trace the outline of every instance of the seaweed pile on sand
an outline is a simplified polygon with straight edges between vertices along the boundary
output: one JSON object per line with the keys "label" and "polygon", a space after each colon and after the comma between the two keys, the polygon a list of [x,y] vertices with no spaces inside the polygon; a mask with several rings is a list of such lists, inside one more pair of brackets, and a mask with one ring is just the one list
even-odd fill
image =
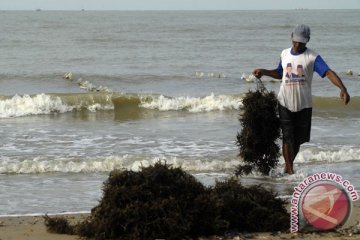
{"label": "seaweed pile on sand", "polygon": [[212,187],[206,187],[196,180],[192,175],[187,173],[180,168],[174,168],[165,164],[158,163],[153,166],[142,168],[140,172],[126,171],[113,171],[103,186],[103,197],[97,206],[93,208],[89,217],[84,221],[72,226],[66,223],[64,219],[45,217],[45,224],[49,232],[76,234],[89,239],[193,239],[201,236],[220,235],[230,232],[280,231],[289,229],[289,215],[285,208],[285,202],[277,197],[274,193],[259,186],[255,186],[248,188],[243,187],[236,179],[230,179],[224,182],[218,182]]}
{"label": "seaweed pile on sand", "polygon": [[280,154],[280,148],[276,142],[280,136],[280,121],[277,114],[277,108],[278,102],[274,92],[268,92],[259,80],[261,85],[257,87],[256,91],[250,91],[244,96],[243,103],[242,112],[239,119],[242,128],[241,133],[237,133],[237,144],[240,151],[239,155],[243,158],[244,164],[237,167],[236,171],[236,175],[246,175],[250,173],[254,170],[258,171],[264,175],[268,175],[271,169],[276,167]]}

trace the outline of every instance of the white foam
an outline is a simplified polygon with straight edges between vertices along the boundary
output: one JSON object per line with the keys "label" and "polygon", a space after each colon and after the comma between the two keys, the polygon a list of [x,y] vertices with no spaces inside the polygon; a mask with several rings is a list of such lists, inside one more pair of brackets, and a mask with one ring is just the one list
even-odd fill
{"label": "white foam", "polygon": [[72,211],[74,212],[69,211],[69,212],[50,213],[33,213],[15,214],[8,214],[0,215],[0,218],[9,217],[9,218],[16,217],[43,217],[44,215],[51,216],[59,216],[70,215],[85,214],[89,214],[92,212],[90,211]]}
{"label": "white foam", "polygon": [[96,112],[98,110],[112,110],[113,108],[113,106],[112,105],[108,105],[102,106],[101,104],[97,103],[94,104],[89,106],[88,105],[87,109],[92,112]]}
{"label": "white foam", "polygon": [[91,112],[95,112],[98,110],[109,110],[113,109],[113,105],[111,103],[104,105],[98,103],[88,104],[81,101],[78,102],[73,105],[65,104],[66,100],[63,101],[60,96],[53,96],[42,93],[33,96],[27,95],[19,96],[21,95],[16,95],[8,99],[0,100],[0,118],[20,117],[24,116],[46,114],[59,113],[63,113],[72,111],[75,109],[81,109],[85,108]]}
{"label": "white foam", "polygon": [[151,109],[157,109],[161,111],[180,110],[186,110],[190,112],[207,112],[219,110],[235,109],[239,109],[242,105],[242,99],[239,97],[230,96],[226,95],[220,95],[216,96],[213,94],[205,97],[181,97],[173,98],[167,97],[162,95],[156,98],[153,98],[150,102],[143,99],[140,105],[141,107]]}
{"label": "white foam", "polygon": [[297,157],[296,162],[300,163],[319,162],[344,162],[348,161],[359,160],[360,156],[360,148],[351,146],[329,146],[325,147],[321,147],[323,148],[315,147],[310,147],[300,151]]}
{"label": "white foam", "polygon": [[157,157],[144,158],[140,156],[125,155],[121,156],[116,155],[103,158],[87,158],[83,160],[69,160],[65,159],[47,160],[36,158],[31,160],[15,161],[4,160],[0,161],[0,174],[32,174],[54,172],[72,173],[89,172],[108,172],[116,169],[120,169],[138,171],[143,167],[153,165],[159,161],[165,163],[170,164],[175,167],[182,167],[182,170],[194,172],[213,172],[232,171],[239,163],[239,159],[234,159],[226,161],[220,159],[218,160],[205,160],[197,159],[193,160],[174,157],[167,157],[163,156]]}
{"label": "white foam", "polygon": [[[74,156],[70,158],[60,157],[50,160],[45,157],[34,157],[36,158],[20,161],[2,157],[0,164],[0,174],[31,174],[53,172],[75,173],[84,172],[108,172],[117,169],[124,169],[138,171],[143,167],[151,166],[160,161],[176,167],[180,167],[187,171],[199,173],[220,172],[233,172],[238,165],[242,163],[240,159],[235,157],[224,159],[220,157],[219,159],[212,157],[207,158],[201,157],[203,154],[189,156],[185,157],[179,156],[174,156],[173,152],[170,152],[166,155],[161,155],[161,151],[156,151],[150,156],[144,156],[141,152],[131,155],[127,154],[123,155],[114,155],[103,157],[88,157]],[[336,148],[334,146],[328,150],[317,147],[313,147],[301,150],[295,161],[296,164],[306,165],[310,163],[318,165],[317,163],[332,163],[353,161],[359,159],[360,153],[360,149],[356,147],[344,146]],[[297,171],[297,179],[306,176],[306,172]],[[284,162],[281,157],[277,171],[282,171]],[[258,173],[254,172],[252,176],[257,177]]]}
{"label": "white foam", "polygon": [[31,115],[46,114],[59,112],[62,113],[72,111],[73,107],[63,104],[60,97],[54,97],[44,94],[38,94],[34,96],[24,95],[22,96],[16,95],[9,99],[1,100],[0,103],[0,118],[17,117]]}
{"label": "white foam", "polygon": [[[207,77],[212,78],[226,78],[226,74],[225,74],[221,72],[209,72],[208,74],[207,72]],[[198,78],[206,77],[205,76],[206,73],[202,72],[197,72],[199,71],[195,72],[195,76]]]}
{"label": "white foam", "polygon": [[87,90],[85,91],[94,92],[106,92],[108,93],[113,91],[106,86],[97,86],[92,83],[88,81],[85,81],[81,78],[80,77],[77,81],[78,84],[80,88]]}

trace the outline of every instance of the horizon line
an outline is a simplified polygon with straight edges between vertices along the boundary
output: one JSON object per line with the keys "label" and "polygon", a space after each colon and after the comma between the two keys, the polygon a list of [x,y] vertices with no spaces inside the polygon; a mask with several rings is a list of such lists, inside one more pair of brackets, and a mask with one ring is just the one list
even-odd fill
{"label": "horizon line", "polygon": [[277,8],[271,9],[88,9],[84,8],[68,9],[53,9],[39,8],[36,8],[32,9],[0,9],[0,11],[290,11],[297,10],[295,11],[327,10],[360,10],[360,8],[286,8],[280,9],[282,8],[276,9]]}

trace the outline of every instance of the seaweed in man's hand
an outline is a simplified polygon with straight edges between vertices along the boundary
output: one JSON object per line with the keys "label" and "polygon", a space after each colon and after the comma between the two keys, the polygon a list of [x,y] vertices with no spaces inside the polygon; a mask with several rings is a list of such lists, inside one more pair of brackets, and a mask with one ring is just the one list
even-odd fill
{"label": "seaweed in man's hand", "polygon": [[262,85],[255,91],[249,91],[245,96],[243,100],[242,114],[239,119],[242,128],[241,132],[237,134],[237,145],[240,151],[239,155],[243,158],[244,165],[239,165],[235,171],[236,175],[246,175],[251,173],[254,169],[267,176],[272,168],[276,167],[280,153],[280,148],[276,142],[280,135],[280,122],[277,113],[277,108],[278,102],[274,92],[268,92]]}

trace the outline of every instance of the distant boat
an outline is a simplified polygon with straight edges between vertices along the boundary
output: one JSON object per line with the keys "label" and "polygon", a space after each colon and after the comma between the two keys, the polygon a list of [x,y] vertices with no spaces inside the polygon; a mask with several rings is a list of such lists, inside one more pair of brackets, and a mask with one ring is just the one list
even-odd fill
{"label": "distant boat", "polygon": [[81,9],[81,11],[85,11],[85,9]]}
{"label": "distant boat", "polygon": [[37,9],[35,10],[37,11],[43,11],[39,8]]}

